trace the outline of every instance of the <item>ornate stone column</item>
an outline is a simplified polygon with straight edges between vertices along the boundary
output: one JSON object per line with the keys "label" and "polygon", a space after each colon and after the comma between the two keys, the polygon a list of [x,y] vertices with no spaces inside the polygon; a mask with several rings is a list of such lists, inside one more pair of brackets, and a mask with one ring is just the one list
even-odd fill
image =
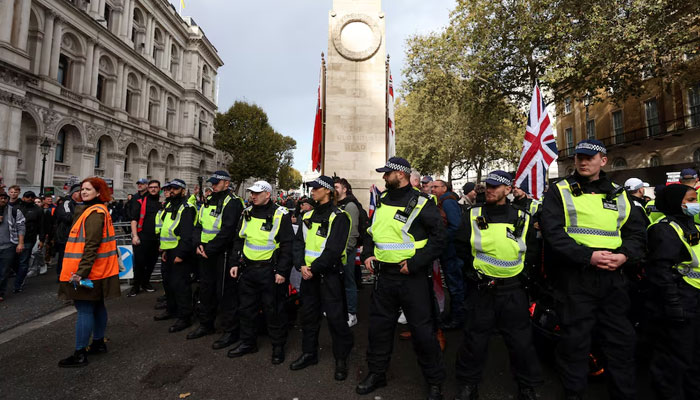
{"label": "ornate stone column", "polygon": [[12,25],[14,14],[14,0],[0,0],[0,41],[10,43],[11,39],[12,29]]}
{"label": "ornate stone column", "polygon": [[47,10],[45,15],[44,34],[42,41],[42,47],[41,58],[37,60],[40,66],[39,71],[40,75],[45,76],[49,76],[51,61],[53,41],[55,14],[51,11]]}
{"label": "ornate stone column", "polygon": [[17,47],[25,52],[27,49],[27,42],[29,30],[29,24],[31,8],[31,0],[17,0],[21,1],[20,14],[20,20],[17,41]]}
{"label": "ornate stone column", "polygon": [[93,71],[93,60],[95,51],[96,43],[94,39],[90,37],[87,40],[87,52],[83,80],[82,93],[89,95],[91,94],[91,84],[92,80],[91,78]]}
{"label": "ornate stone column", "polygon": [[60,55],[62,36],[62,22],[59,17],[55,17],[53,35],[52,39],[51,54],[51,59],[49,69],[49,77],[53,79],[57,79],[58,68],[58,64]]}

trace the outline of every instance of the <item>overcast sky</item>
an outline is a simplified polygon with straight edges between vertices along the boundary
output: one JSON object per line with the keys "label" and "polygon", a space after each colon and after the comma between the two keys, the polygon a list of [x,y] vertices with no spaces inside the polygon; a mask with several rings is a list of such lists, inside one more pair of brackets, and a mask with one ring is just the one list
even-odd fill
{"label": "overcast sky", "polygon": [[[193,17],[215,47],[225,64],[219,71],[219,109],[224,112],[238,99],[258,104],[267,112],[271,124],[278,132],[294,138],[298,143],[293,165],[303,173],[309,166],[321,52],[327,53],[328,41],[328,15],[333,0],[186,0],[182,15]],[[405,41],[409,36],[438,30],[448,23],[450,10],[455,7],[455,0],[383,0],[382,8],[386,16],[386,36],[387,52],[391,57],[391,67],[396,85],[400,85],[405,52]],[[178,10],[180,0],[170,0]]]}

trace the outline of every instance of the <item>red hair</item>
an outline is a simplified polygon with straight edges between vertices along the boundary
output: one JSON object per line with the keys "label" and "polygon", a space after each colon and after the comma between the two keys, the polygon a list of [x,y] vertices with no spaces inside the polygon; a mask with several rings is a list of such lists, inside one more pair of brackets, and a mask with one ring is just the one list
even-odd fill
{"label": "red hair", "polygon": [[106,182],[102,179],[98,177],[90,177],[85,179],[81,183],[81,187],[85,182],[89,182],[93,187],[99,194],[98,199],[102,202],[108,202],[112,200],[109,187]]}

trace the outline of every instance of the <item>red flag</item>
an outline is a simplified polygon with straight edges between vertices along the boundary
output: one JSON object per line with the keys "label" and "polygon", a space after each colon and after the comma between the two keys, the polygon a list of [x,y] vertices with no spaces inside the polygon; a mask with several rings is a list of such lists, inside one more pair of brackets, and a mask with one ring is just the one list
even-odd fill
{"label": "red flag", "polygon": [[318,95],[313,136],[312,153],[312,171],[321,171],[323,136],[322,107],[323,65],[322,65],[319,78]]}

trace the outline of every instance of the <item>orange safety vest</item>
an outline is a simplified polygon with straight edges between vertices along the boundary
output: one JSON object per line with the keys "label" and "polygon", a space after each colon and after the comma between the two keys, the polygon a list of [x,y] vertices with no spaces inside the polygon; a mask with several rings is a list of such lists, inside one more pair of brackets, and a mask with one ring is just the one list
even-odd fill
{"label": "orange safety vest", "polygon": [[87,208],[73,225],[70,232],[66,245],[60,278],[60,281],[68,282],[73,273],[77,272],[84,251],[85,243],[84,225],[87,218],[91,213],[95,212],[102,213],[105,219],[104,222],[101,243],[97,251],[97,257],[94,262],[89,275],[88,279],[93,280],[97,280],[119,275],[118,255],[114,229],[111,217],[106,206],[102,204],[96,204]]}

